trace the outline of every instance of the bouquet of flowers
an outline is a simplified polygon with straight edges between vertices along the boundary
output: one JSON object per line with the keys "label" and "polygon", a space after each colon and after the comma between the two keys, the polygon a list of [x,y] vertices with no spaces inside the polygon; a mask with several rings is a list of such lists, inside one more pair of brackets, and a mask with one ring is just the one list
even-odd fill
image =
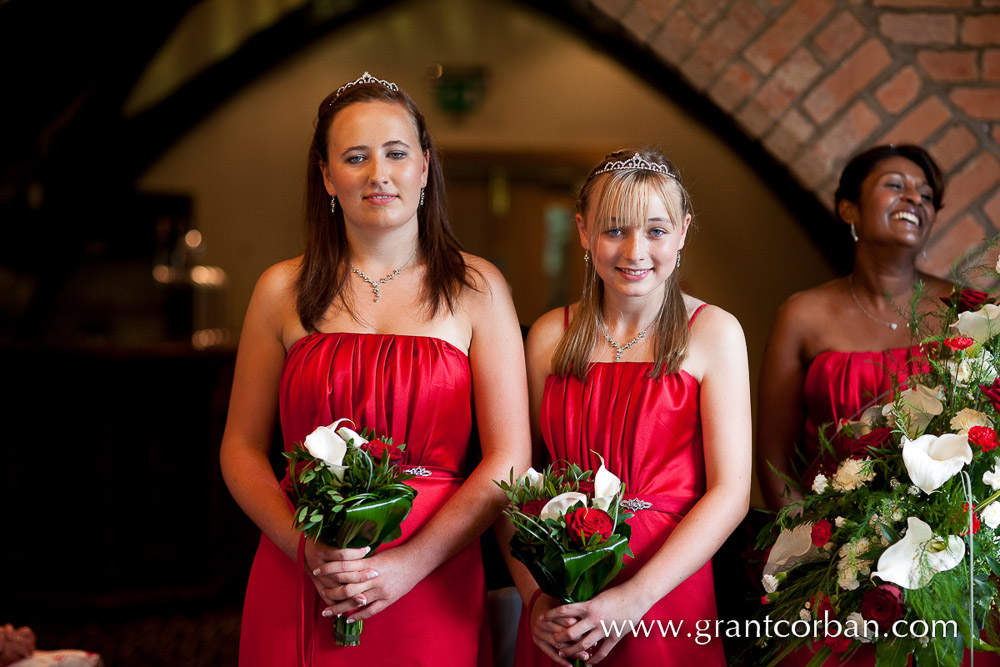
{"label": "bouquet of flowers", "polygon": [[626,521],[632,516],[621,509],[622,485],[620,479],[605,468],[603,462],[591,482],[591,473],[572,463],[562,472],[555,471],[551,465],[541,473],[531,468],[516,481],[511,473],[510,482],[496,482],[511,501],[504,513],[516,529],[510,545],[512,555],[526,565],[542,592],[566,603],[588,601],[606,587],[623,568],[625,556],[633,556],[628,544],[631,530]]}
{"label": "bouquet of flowers", "polygon": [[[960,666],[964,649],[996,651],[997,578],[1000,574],[1000,452],[996,429],[1000,426],[1000,306],[991,304],[987,293],[966,289],[947,300],[940,313],[940,329],[921,341],[926,363],[884,404],[865,411],[860,421],[843,423],[831,440],[821,439],[825,455],[839,462],[810,479],[812,493],[783,509],[761,534],[758,549],[773,542],[763,574],[763,611],[771,628],[786,623],[782,642],[762,638],[760,664],[774,664],[807,641],[820,640],[810,665],[820,665],[832,654],[853,654],[862,644],[874,643],[878,667],[905,665],[912,654],[920,665]],[[922,320],[914,315],[910,329],[917,332]]]}
{"label": "bouquet of flowers", "polygon": [[[295,506],[294,523],[307,537],[337,548],[354,548],[371,547],[370,556],[384,543],[397,539],[401,534],[401,524],[409,512],[417,492],[404,482],[414,477],[400,468],[406,445],[393,445],[391,438],[368,439],[366,430],[361,436],[345,426],[337,428],[342,419],[328,426],[320,426],[305,439],[304,445],[296,444],[292,451],[286,453],[291,481],[290,495]],[[335,635],[338,645],[359,646],[363,621],[350,621],[346,615],[336,619]]]}

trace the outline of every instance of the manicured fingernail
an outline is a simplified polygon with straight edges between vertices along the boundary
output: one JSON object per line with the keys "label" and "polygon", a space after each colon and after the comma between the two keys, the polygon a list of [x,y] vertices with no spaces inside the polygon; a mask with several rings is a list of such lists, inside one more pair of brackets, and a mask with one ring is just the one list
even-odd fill
{"label": "manicured fingernail", "polygon": [[327,609],[322,611],[322,616],[324,617],[328,617],[328,618],[333,616],[333,614],[332,610]]}
{"label": "manicured fingernail", "polygon": [[366,555],[371,552],[371,547],[369,546],[367,547],[365,547],[365,553]]}
{"label": "manicured fingernail", "polygon": [[365,596],[357,596],[355,599],[358,605],[364,605],[366,604],[366,600]]}
{"label": "manicured fingernail", "polygon": [[564,658],[565,656],[563,652],[559,650],[558,655],[560,658]]}
{"label": "manicured fingernail", "polygon": [[319,576],[321,572],[320,568],[317,568],[313,570],[312,574],[315,576]]}
{"label": "manicured fingernail", "polygon": [[352,617],[348,617],[346,621],[348,624],[352,624],[356,622],[356,619]]}
{"label": "manicured fingernail", "polygon": [[368,573],[367,577],[369,580],[379,576],[379,572],[372,570]]}

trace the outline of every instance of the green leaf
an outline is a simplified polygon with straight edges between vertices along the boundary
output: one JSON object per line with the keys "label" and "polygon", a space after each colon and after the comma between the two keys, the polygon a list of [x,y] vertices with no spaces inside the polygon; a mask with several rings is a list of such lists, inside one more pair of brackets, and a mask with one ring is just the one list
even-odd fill
{"label": "green leaf", "polygon": [[906,641],[901,638],[896,638],[890,641],[881,641],[876,644],[876,667],[906,667],[913,647],[909,641]]}

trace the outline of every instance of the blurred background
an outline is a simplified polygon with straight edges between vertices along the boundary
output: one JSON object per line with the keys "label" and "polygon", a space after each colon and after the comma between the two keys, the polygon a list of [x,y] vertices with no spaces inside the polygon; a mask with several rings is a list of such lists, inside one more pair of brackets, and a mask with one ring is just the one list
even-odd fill
{"label": "blurred background", "polygon": [[301,252],[306,153],[317,106],[326,94],[365,71],[400,84],[420,105],[443,156],[454,229],[468,250],[497,264],[509,281],[522,325],[579,295],[582,257],[573,223],[575,193],[591,166],[610,150],[637,144],[658,144],[678,165],[695,204],[697,229],[683,252],[684,289],[737,315],[746,330],[754,384],[775,308],[792,293],[831,279],[850,264],[848,234],[829,214],[839,167],[860,147],[889,141],[921,143],[940,161],[951,183],[922,267],[944,277],[958,257],[995,234],[1000,220],[1000,19],[994,0],[930,3],[830,0],[186,0],[151,4],[0,0],[1,91],[0,120],[0,367],[7,387],[0,454],[0,623],[32,624],[43,648],[76,647],[102,651],[109,665],[234,664],[243,586],[259,533],[234,504],[220,479],[217,460],[240,326],[256,278],[266,267]]}

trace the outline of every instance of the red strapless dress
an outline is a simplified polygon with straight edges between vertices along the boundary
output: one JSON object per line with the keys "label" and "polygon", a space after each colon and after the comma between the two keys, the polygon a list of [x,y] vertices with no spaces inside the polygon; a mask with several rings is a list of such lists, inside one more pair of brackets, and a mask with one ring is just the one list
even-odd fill
{"label": "red strapless dress", "polygon": [[[418,493],[411,512],[402,525],[403,536],[381,549],[388,549],[405,542],[426,523],[462,484],[472,424],[472,378],[467,356],[448,343],[436,338],[338,333],[316,333],[297,341],[289,351],[281,375],[279,403],[285,449],[302,440],[315,428],[343,417],[407,445],[405,467],[422,467],[427,474],[411,481]],[[485,586],[478,540],[422,580],[405,596],[365,623],[360,647],[335,646],[332,621],[319,615],[324,607],[301,564],[292,561],[263,535],[248,582],[241,632],[240,665],[244,667],[300,667],[336,665],[476,666],[484,626]]]}
{"label": "red strapless dress", "polygon": [[804,485],[808,488],[816,471],[816,459],[819,453],[819,430],[827,424],[832,424],[825,433],[829,439],[833,436],[837,424],[843,420],[857,420],[865,410],[889,396],[892,390],[905,383],[909,376],[922,371],[927,362],[921,358],[919,347],[875,351],[859,351],[851,352],[828,350],[817,355],[808,368],[804,385],[804,398],[806,417],[803,436],[803,455],[809,467],[803,478]]}
{"label": "red strapless dress", "polygon": [[[565,461],[596,471],[602,456],[608,469],[622,479],[629,499],[643,500],[653,506],[637,511],[629,523],[632,528],[631,546],[636,558],[629,559],[613,585],[626,581],[657,552],[675,527],[705,492],[706,484],[699,402],[700,386],[685,370],[655,380],[647,377],[651,363],[595,363],[583,382],[572,376],[546,378],[540,417],[542,433],[550,460]],[[714,637],[714,622],[717,617],[711,561],[650,608],[643,620],[654,628],[649,637],[624,637],[612,650],[601,666],[672,665],[687,667],[726,664],[721,642]],[[515,665],[550,665],[548,658],[533,644],[525,613],[521,616]],[[677,637],[661,637],[657,620],[665,630],[670,622],[681,629]],[[698,630],[709,632],[699,640]]]}

